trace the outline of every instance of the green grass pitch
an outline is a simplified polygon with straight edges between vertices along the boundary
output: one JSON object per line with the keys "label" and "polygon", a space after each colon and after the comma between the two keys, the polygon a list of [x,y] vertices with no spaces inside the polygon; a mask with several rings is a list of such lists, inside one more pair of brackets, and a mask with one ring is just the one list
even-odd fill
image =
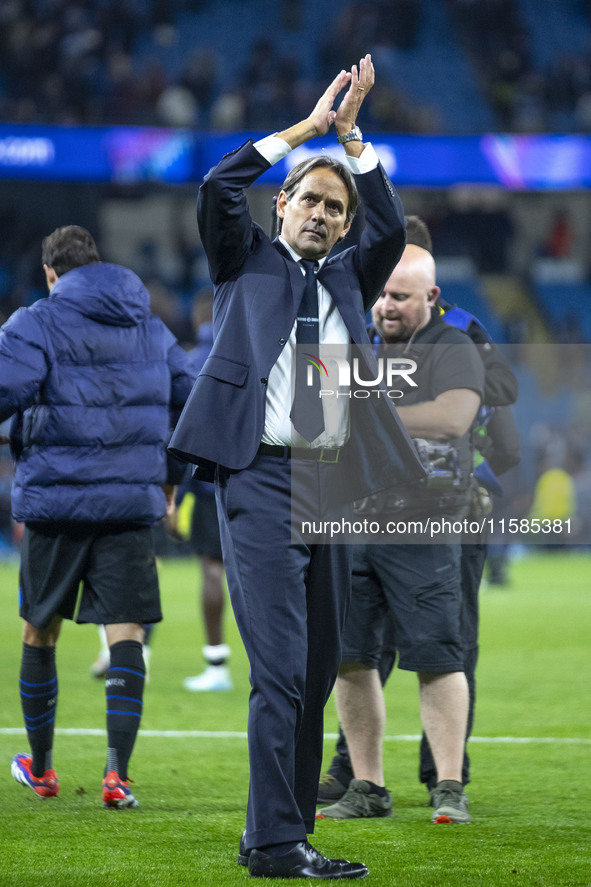
{"label": "green grass pitch", "polygon": [[[591,552],[530,549],[527,557],[511,563],[509,587],[486,590],[481,596],[481,645],[475,738],[471,745],[472,781],[468,788],[472,826],[431,826],[425,790],[417,780],[417,742],[412,737],[420,732],[416,677],[397,670],[387,686],[386,781],[394,796],[395,818],[381,821],[319,822],[312,842],[325,854],[365,861],[371,872],[365,883],[374,887],[563,887],[591,887],[591,819],[588,808],[591,773],[591,696],[589,670],[591,631]],[[160,570],[165,619],[154,636],[150,684],[146,688],[142,728],[132,760],[133,790],[142,806],[134,811],[103,811],[99,792],[105,753],[103,685],[88,676],[98,648],[95,627],[66,624],[57,650],[60,691],[54,761],[61,783],[60,797],[42,802],[10,778],[10,759],[15,752],[27,750],[17,692],[20,651],[16,564],[0,563],[0,676],[0,887],[187,887],[198,884],[220,887],[250,883],[247,872],[235,864],[238,842],[244,823],[248,774],[246,726],[249,669],[228,607],[226,622],[235,690],[227,693],[190,694],[182,688],[182,679],[201,670],[203,635],[197,608],[198,568],[195,561],[163,561]],[[326,734],[337,730],[333,701],[326,711]],[[327,738],[324,753],[331,756],[334,740]]]}

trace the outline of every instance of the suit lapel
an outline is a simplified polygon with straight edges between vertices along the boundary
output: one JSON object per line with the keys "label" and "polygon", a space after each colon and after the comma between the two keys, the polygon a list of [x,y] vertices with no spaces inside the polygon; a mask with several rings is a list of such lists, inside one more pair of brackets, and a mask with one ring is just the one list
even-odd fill
{"label": "suit lapel", "polygon": [[303,294],[305,285],[305,279],[300,267],[283,245],[279,239],[275,238],[272,242],[277,251],[286,259],[286,264],[289,275],[291,289],[292,307],[294,315],[296,317]]}
{"label": "suit lapel", "polygon": [[318,279],[330,294],[342,317],[344,322],[352,337],[354,342],[358,343],[366,341],[363,334],[366,326],[359,314],[359,309],[350,282],[350,269],[346,269],[343,262],[329,262],[324,263],[318,274]]}

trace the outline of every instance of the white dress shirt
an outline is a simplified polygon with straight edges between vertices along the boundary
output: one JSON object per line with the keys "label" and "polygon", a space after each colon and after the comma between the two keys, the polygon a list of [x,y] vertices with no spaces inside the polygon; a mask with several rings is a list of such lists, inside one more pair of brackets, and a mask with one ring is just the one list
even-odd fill
{"label": "white dress shirt", "polygon": [[[340,396],[328,395],[322,398],[325,429],[314,441],[309,442],[296,431],[291,423],[290,414],[294,388],[296,343],[296,321],[293,326],[288,339],[277,361],[270,372],[266,397],[265,425],[262,441],[269,444],[285,446],[338,448],[345,444],[349,435],[349,399],[345,390],[339,389],[336,362],[330,359],[331,350],[340,357],[349,357],[350,336],[343,320],[329,292],[318,281],[319,345],[319,355],[328,372],[328,376],[323,376],[321,386],[323,390],[335,392],[339,391]],[[271,135],[259,141],[254,145],[271,164],[278,162],[291,151],[290,145],[275,135]],[[379,160],[372,146],[368,143],[359,159],[345,155],[354,174],[364,173],[376,167]],[[301,257],[280,237],[283,245],[297,263]],[[324,262],[325,257],[317,261],[320,268]],[[303,276],[306,271],[300,265]]]}

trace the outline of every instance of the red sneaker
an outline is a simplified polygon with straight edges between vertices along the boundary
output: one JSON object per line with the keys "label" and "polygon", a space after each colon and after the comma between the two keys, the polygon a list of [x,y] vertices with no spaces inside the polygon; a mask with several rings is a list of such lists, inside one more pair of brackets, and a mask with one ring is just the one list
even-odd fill
{"label": "red sneaker", "polygon": [[139,806],[138,802],[133,795],[129,788],[127,781],[122,781],[115,770],[108,772],[103,781],[102,799],[104,808],[114,808],[121,809]]}
{"label": "red sneaker", "polygon": [[41,778],[33,775],[31,771],[32,757],[30,754],[21,753],[14,756],[11,763],[11,773],[15,780],[25,786],[30,787],[35,794],[42,798],[54,797],[58,795],[59,789],[59,782],[55,772],[53,769],[46,770]]}

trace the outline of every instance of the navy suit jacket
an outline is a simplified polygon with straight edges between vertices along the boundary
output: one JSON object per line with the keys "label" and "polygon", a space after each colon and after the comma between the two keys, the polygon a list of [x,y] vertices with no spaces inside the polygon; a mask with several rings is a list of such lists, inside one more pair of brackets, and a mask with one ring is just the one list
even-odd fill
{"label": "navy suit jacket", "polygon": [[[207,174],[200,189],[197,209],[199,228],[214,287],[214,346],[196,381],[169,445],[175,456],[198,465],[195,476],[209,478],[216,463],[236,471],[247,467],[254,459],[263,436],[267,379],[290,335],[304,290],[304,275],[276,240],[272,241],[250,215],[244,190],[271,166],[250,141],[226,157]],[[335,302],[354,344],[369,345],[364,315],[377,298],[406,244],[402,204],[381,165],[376,169],[355,177],[367,218],[358,244],[327,259],[317,276]],[[400,481],[425,476],[415,450],[388,398],[372,398],[375,402],[351,400],[351,435],[339,474],[350,479],[352,486],[345,498],[356,498]],[[364,430],[362,442],[356,431],[360,421]]]}

